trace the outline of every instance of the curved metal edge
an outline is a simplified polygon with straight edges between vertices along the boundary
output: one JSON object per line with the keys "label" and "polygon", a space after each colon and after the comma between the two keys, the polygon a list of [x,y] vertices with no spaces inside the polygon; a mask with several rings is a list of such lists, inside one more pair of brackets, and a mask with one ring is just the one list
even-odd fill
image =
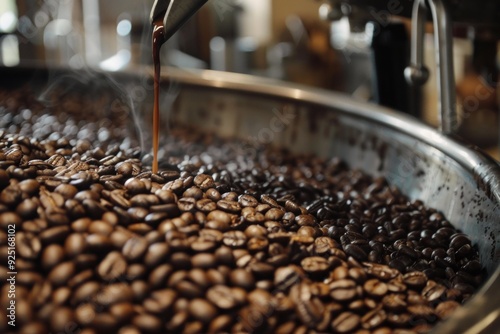
{"label": "curved metal edge", "polygon": [[440,133],[435,129],[424,124],[415,118],[375,104],[358,101],[347,95],[336,92],[294,84],[276,80],[235,73],[223,72],[208,70],[181,70],[173,68],[166,68],[163,72],[162,79],[174,80],[185,84],[217,88],[235,91],[248,92],[265,95],[279,97],[322,106],[337,109],[341,112],[368,119],[383,125],[396,129],[417,140],[427,144],[449,156],[467,170],[471,171],[478,181],[480,187],[487,186],[486,192],[500,204],[500,166],[490,157],[475,147],[466,147],[461,143]]}

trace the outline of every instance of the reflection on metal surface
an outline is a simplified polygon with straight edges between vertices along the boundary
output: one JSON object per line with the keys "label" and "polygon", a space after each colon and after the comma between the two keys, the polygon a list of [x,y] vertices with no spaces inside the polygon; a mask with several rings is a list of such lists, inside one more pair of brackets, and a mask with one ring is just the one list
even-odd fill
{"label": "reflection on metal surface", "polygon": [[470,334],[483,333],[493,322],[499,318],[500,314],[500,309],[499,311],[498,309],[493,311],[488,314],[476,324],[466,331],[465,330],[464,334]]}

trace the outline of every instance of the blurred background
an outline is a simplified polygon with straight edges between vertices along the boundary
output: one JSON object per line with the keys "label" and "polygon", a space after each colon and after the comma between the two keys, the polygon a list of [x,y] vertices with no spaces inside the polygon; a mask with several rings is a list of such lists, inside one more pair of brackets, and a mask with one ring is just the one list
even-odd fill
{"label": "blurred background", "polygon": [[[162,49],[162,65],[186,68],[210,69],[243,73],[274,78],[347,93],[357,99],[374,102],[414,116],[433,126],[437,125],[437,98],[432,28],[430,22],[425,39],[425,61],[431,72],[431,77],[422,89],[409,87],[403,77],[403,71],[409,62],[410,20],[399,16],[399,12],[411,10],[411,2],[400,2],[383,10],[374,11],[334,0],[211,0]],[[38,65],[77,68],[95,68],[107,71],[116,71],[151,65],[151,27],[148,17],[154,0],[0,0],[0,66]],[[454,27],[454,59],[460,120],[460,136],[485,149],[497,158],[500,127],[497,76],[499,60],[498,51],[498,30],[474,27]]]}

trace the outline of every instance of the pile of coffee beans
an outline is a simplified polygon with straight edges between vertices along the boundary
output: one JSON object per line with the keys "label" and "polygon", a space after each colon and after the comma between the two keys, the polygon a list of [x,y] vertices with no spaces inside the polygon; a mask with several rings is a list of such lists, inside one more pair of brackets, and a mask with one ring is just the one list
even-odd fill
{"label": "pile of coffee beans", "polygon": [[[261,147],[256,158],[240,156],[234,142],[184,129],[175,129],[163,143],[160,173],[151,174],[149,155],[141,156],[141,150],[125,144],[112,117],[83,124],[73,115],[41,105],[24,92],[0,92],[0,252],[0,332],[37,333],[246,333],[423,333],[448,316],[473,294],[484,280],[485,272],[478,260],[478,253],[468,237],[454,228],[442,214],[418,201],[411,201],[381,178],[372,178],[359,171],[350,169],[337,159],[326,160],[310,156],[296,156],[282,150]],[[15,226],[16,328],[8,326],[6,312],[9,303],[8,226]]]}

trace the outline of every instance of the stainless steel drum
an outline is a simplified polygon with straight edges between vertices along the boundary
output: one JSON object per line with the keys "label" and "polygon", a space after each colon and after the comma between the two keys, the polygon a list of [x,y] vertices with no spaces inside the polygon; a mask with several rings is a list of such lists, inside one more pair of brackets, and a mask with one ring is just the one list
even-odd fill
{"label": "stainless steel drum", "polygon": [[[438,325],[435,333],[476,333],[482,330],[491,330],[499,325],[500,303],[500,166],[477,149],[445,136],[415,119],[375,105],[359,102],[337,93],[243,75],[208,71],[196,72],[168,69],[162,79],[162,120],[165,131],[174,124],[183,124],[195,127],[197,131],[214,133],[226,137],[236,137],[249,140],[248,146],[241,147],[241,154],[254,154],[256,145],[276,145],[298,153],[311,153],[324,157],[339,157],[353,168],[358,168],[373,176],[383,176],[412,200],[419,199],[443,213],[453,225],[469,235],[479,249],[481,261],[488,270],[489,279],[476,296],[448,320]],[[131,105],[149,130],[149,119],[152,109],[152,92],[150,70],[142,68],[125,73],[90,75],[89,86],[95,78],[105,76],[121,93],[126,92]],[[18,78],[20,82],[26,81],[32,72],[3,69],[3,77]],[[50,71],[57,77],[68,74],[64,71]],[[83,78],[80,72],[76,77]]]}

